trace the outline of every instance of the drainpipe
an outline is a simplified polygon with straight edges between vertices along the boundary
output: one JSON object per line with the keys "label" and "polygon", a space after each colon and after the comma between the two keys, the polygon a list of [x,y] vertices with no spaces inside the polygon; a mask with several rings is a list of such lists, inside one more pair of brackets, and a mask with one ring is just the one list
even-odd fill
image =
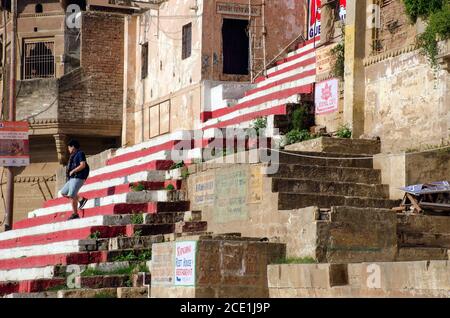
{"label": "drainpipe", "polygon": [[[16,72],[17,71],[16,66],[17,61],[16,50],[17,26],[17,0],[11,0],[12,33],[11,36],[11,63],[10,80],[9,103],[9,121],[16,121]],[[5,226],[5,231],[11,230],[13,222],[14,196],[14,167],[7,167],[7,191],[6,214],[7,214]]]}

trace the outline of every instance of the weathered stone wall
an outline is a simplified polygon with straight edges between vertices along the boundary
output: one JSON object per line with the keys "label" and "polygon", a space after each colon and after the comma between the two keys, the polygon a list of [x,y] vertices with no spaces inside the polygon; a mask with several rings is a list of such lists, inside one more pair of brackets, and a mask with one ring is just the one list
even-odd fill
{"label": "weathered stone wall", "polygon": [[439,145],[450,140],[449,135],[450,124],[449,120],[450,106],[448,102],[448,89],[450,82],[450,77],[447,71],[434,72],[425,57],[416,50],[408,53],[386,58],[378,62],[372,60],[368,62],[365,71],[365,125],[364,130],[365,134],[381,137],[383,152],[413,149],[434,145]]}
{"label": "weathered stone wall", "polygon": [[416,25],[412,24],[405,12],[405,7],[402,0],[393,0],[387,1],[381,0],[380,15],[381,28],[377,30],[378,34],[377,38],[380,44],[375,52],[379,53],[394,50],[401,49],[415,43],[416,37],[418,33]]}
{"label": "weathered stone wall", "polygon": [[154,244],[152,248],[152,257],[151,270],[152,274],[151,293],[152,298],[170,298],[174,297],[201,298],[261,298],[268,297],[267,274],[267,265],[285,257],[285,245],[260,242],[256,239],[219,237],[187,238],[182,241],[191,241],[196,244],[195,257],[193,271],[194,282],[185,286],[181,286],[175,275],[175,259],[178,247],[176,243],[184,243],[180,241]]}
{"label": "weathered stone wall", "polygon": [[320,264],[268,265],[268,277],[270,294],[270,298],[315,297],[438,297],[450,297],[450,261],[422,261],[421,262],[373,263],[350,264],[346,265]]}
{"label": "weathered stone wall", "polygon": [[16,115],[18,120],[26,120],[30,117],[30,121],[39,120],[44,120],[49,119],[53,120],[57,118],[58,106],[58,84],[56,79],[37,79],[31,80],[20,81],[17,85],[17,111]]}

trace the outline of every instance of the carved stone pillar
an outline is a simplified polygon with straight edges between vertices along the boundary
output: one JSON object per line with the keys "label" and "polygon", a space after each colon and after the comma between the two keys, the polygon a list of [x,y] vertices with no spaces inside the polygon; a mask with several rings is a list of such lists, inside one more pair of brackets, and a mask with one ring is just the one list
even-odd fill
{"label": "carved stone pillar", "polygon": [[66,165],[68,160],[68,152],[67,148],[68,138],[65,134],[55,134],[54,136],[56,145],[56,149],[59,163],[62,165]]}

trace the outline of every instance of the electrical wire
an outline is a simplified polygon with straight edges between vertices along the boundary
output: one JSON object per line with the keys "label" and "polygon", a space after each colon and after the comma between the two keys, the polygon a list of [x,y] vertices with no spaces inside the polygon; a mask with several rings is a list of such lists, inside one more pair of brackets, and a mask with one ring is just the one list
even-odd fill
{"label": "electrical wire", "polygon": [[[371,160],[375,158],[375,154],[374,156],[352,157],[325,157],[309,155],[304,155],[292,152],[277,149],[267,148],[259,148],[263,150],[268,150],[296,157],[300,157],[313,159],[317,159],[340,160]],[[446,149],[450,149],[450,145],[438,148],[420,151],[405,153],[405,156],[409,156],[417,154],[427,153]],[[377,158],[381,158],[394,157],[399,155],[397,154],[386,154],[384,155],[376,155]]]}

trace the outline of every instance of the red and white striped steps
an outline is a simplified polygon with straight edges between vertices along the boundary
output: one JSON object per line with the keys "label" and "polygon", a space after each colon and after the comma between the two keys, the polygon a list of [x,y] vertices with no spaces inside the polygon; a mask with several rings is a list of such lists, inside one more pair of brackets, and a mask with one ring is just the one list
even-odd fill
{"label": "red and white striped steps", "polygon": [[240,99],[236,105],[229,107],[225,107],[202,113],[201,118],[205,119],[202,124],[202,129],[233,127],[235,126],[246,128],[251,127],[251,121],[261,116],[285,115],[287,111],[287,104],[297,103],[299,95],[313,93],[313,85],[316,80],[316,64],[315,41],[307,41],[296,50],[288,54],[286,58],[276,64],[278,65],[267,71],[267,76],[258,78],[256,82],[256,87],[247,91],[244,97]]}

